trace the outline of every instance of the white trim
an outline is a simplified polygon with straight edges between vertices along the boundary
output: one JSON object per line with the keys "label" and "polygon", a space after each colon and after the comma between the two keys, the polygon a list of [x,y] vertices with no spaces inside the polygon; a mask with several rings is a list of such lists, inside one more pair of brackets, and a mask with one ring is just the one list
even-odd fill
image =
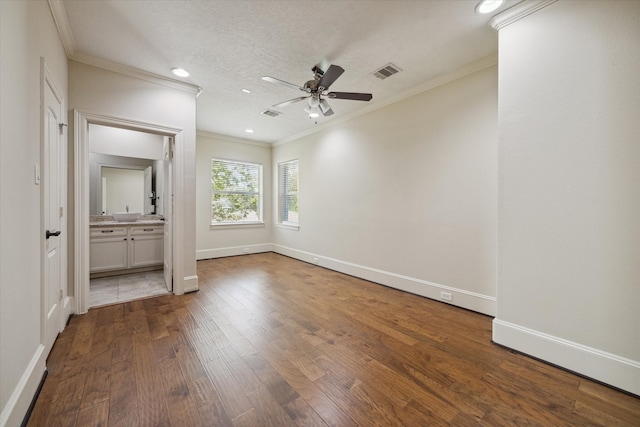
{"label": "white trim", "polygon": [[75,313],[79,314],[86,313],[88,309],[89,253],[89,185],[88,138],[87,134],[88,128],[88,119],[83,117],[83,114],[74,109],[74,224],[74,299],[76,304]]}
{"label": "white trim", "polygon": [[76,203],[74,209],[75,218],[74,239],[74,300],[76,304],[75,313],[80,314],[86,313],[89,307],[89,297],[88,293],[89,281],[89,171],[88,128],[89,124],[96,124],[158,134],[173,137],[175,141],[175,154],[173,158],[173,169],[174,211],[171,219],[173,237],[172,241],[173,275],[174,280],[173,289],[174,294],[179,295],[188,290],[197,290],[197,276],[184,277],[184,190],[184,153],[183,130],[178,128],[86,112],[74,109],[74,195]]}
{"label": "white trim", "polygon": [[70,60],[110,71],[120,74],[156,84],[194,94],[197,96],[202,92],[202,88],[198,86],[169,78],[161,75],[156,74],[122,64],[84,54],[75,53],[69,56]]}
{"label": "white trim", "polygon": [[0,414],[0,427],[21,425],[22,422],[34,397],[46,368],[45,364],[46,360],[45,349],[44,345],[39,345],[36,350],[31,360]]}
{"label": "white trim", "polygon": [[65,296],[63,304],[63,317],[62,322],[63,320],[63,325],[62,329],[65,327],[68,320],[70,316],[74,311],[75,303],[74,304],[74,299],[73,297]]}
{"label": "white trim", "polygon": [[489,25],[496,30],[499,30],[553,3],[558,0],[527,0],[521,2],[506,10],[498,14],[489,20]]}
{"label": "white trim", "polygon": [[295,231],[299,231],[300,227],[299,225],[295,225],[284,223],[275,223],[275,227],[283,229],[291,230]]}
{"label": "white trim", "polygon": [[75,43],[64,5],[63,0],[48,0],[49,6],[52,13],[55,24],[66,54],[68,58],[73,55],[75,51]]}
{"label": "white trim", "polygon": [[272,244],[268,243],[263,244],[256,244],[221,248],[196,250],[196,259],[201,260],[225,257],[243,255],[259,253],[270,252],[272,251]]}
{"label": "white trim", "polygon": [[252,140],[244,139],[216,133],[202,130],[197,130],[196,135],[197,136],[211,139],[215,139],[227,142],[239,143],[266,148],[271,147],[271,143],[267,142]]}
{"label": "white trim", "polygon": [[238,222],[216,223],[212,223],[209,228],[212,230],[237,229],[254,228],[264,228],[266,224],[262,221],[253,221],[249,222]]}
{"label": "white trim", "polygon": [[493,341],[499,344],[589,377],[640,396],[640,362],[632,360],[541,332],[495,318],[493,322]]}
{"label": "white trim", "polygon": [[[369,267],[322,256],[276,244],[271,244],[274,252],[340,272],[414,294],[440,301],[488,315],[494,316],[496,311],[496,297],[484,295],[453,287],[406,276]],[[452,301],[442,301],[440,292],[445,291],[452,294]]]}
{"label": "white trim", "polygon": [[193,292],[198,290],[198,278],[197,274],[192,276],[186,276],[183,278],[182,285],[182,289],[183,287],[181,294],[186,293]]}
{"label": "white trim", "polygon": [[271,146],[280,146],[294,141],[298,139],[335,126],[339,124],[369,113],[408,98],[446,84],[498,64],[498,55],[494,54],[467,65],[447,74],[434,78],[400,93],[382,102],[373,102],[366,107],[349,114],[344,115],[294,135],[272,143]]}

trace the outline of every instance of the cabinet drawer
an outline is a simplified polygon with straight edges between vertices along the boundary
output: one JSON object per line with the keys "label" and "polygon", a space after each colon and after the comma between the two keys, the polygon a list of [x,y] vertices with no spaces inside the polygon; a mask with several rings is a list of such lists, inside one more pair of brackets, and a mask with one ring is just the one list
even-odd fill
{"label": "cabinet drawer", "polygon": [[102,227],[90,228],[90,237],[103,237],[122,236],[127,236],[127,231],[126,227],[116,227],[110,228]]}
{"label": "cabinet drawer", "polygon": [[149,235],[156,234],[163,234],[163,225],[156,225],[154,226],[141,226],[131,227],[130,232],[132,236]]}

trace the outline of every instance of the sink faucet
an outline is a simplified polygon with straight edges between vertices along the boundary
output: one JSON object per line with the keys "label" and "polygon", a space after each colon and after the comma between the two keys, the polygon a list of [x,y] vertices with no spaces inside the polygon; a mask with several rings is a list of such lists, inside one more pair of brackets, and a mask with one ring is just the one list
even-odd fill
{"label": "sink faucet", "polygon": [[129,205],[126,205],[126,211],[128,214],[129,210]]}

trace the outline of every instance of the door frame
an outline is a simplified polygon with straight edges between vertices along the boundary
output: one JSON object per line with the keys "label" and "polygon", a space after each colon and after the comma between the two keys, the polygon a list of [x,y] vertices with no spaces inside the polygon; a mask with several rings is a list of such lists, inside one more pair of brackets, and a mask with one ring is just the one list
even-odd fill
{"label": "door frame", "polygon": [[[75,313],[79,314],[86,313],[89,307],[89,288],[90,272],[89,258],[89,221],[90,216],[89,201],[89,137],[88,130],[90,124],[100,125],[168,136],[174,138],[176,146],[183,146],[183,129],[151,123],[137,121],[118,117],[99,114],[78,110],[74,110],[74,256],[74,279]],[[173,236],[171,257],[173,266],[173,294],[184,294],[184,275],[181,269],[181,264],[174,262],[181,257],[182,245],[178,245],[184,238],[182,228],[177,226],[179,219],[174,214],[171,219]],[[174,167],[171,179],[174,188],[182,188],[183,177],[175,173]]]}

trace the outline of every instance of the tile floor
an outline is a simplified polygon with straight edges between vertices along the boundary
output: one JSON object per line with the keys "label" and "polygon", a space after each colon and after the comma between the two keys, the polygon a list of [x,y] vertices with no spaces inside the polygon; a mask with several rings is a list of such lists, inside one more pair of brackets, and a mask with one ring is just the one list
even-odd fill
{"label": "tile floor", "polygon": [[90,280],[90,307],[100,306],[160,295],[168,293],[165,283],[162,270],[155,271],[115,276],[93,279]]}

